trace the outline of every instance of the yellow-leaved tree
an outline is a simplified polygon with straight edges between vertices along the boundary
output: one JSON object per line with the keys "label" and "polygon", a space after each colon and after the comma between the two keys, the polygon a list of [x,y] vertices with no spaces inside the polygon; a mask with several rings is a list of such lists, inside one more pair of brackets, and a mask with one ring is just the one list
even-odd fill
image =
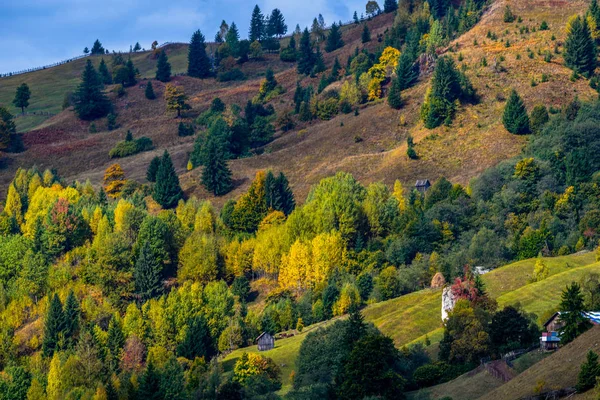
{"label": "yellow-leaved tree", "polygon": [[9,187],[4,209],[7,214],[15,219],[20,226],[23,222],[23,204],[20,196],[13,182]]}
{"label": "yellow-leaved tree", "polygon": [[190,106],[185,102],[188,98],[185,93],[182,87],[171,84],[167,84],[165,88],[164,96],[166,103],[166,107],[168,111],[177,111],[177,117],[181,117],[181,111],[190,109]]}
{"label": "yellow-leaved tree", "polygon": [[308,287],[308,283],[306,279],[308,271],[310,267],[311,257],[311,250],[309,245],[299,240],[297,240],[291,247],[288,253],[282,256],[281,265],[279,271],[279,277],[278,281],[281,287],[285,289],[300,289]]}
{"label": "yellow-leaved tree", "polygon": [[106,169],[103,180],[104,182],[104,189],[107,195],[112,198],[118,198],[121,194],[122,189],[125,183],[125,174],[123,170],[119,164],[114,164]]}
{"label": "yellow-leaved tree", "polygon": [[532,278],[532,282],[537,282],[541,281],[545,279],[549,276],[549,270],[546,264],[542,258],[538,257],[535,264],[533,273]]}
{"label": "yellow-leaved tree", "polygon": [[333,307],[333,311],[335,316],[346,314],[350,309],[353,305],[358,306],[361,301],[359,292],[356,286],[352,283],[346,283],[343,287],[338,300],[334,303]]}
{"label": "yellow-leaved tree", "polygon": [[311,242],[312,247],[311,251],[312,259],[306,278],[306,283],[313,286],[325,282],[332,274],[335,270],[342,267],[345,263],[346,247],[340,231],[333,231],[317,235]]}
{"label": "yellow-leaved tree", "polygon": [[401,213],[405,212],[407,204],[402,183],[398,180],[396,180],[394,186],[393,196],[395,197],[398,202],[398,206]]}
{"label": "yellow-leaved tree", "polygon": [[218,262],[219,264],[219,255],[217,242],[214,236],[200,233],[194,231],[186,240],[179,254],[179,263],[178,278],[184,280],[192,280],[205,283],[215,280],[219,271]]}
{"label": "yellow-leaved tree", "polygon": [[47,384],[46,391],[48,400],[58,400],[62,399],[62,386],[61,367],[61,363],[58,352],[55,352],[51,360],[48,373],[47,380]]}

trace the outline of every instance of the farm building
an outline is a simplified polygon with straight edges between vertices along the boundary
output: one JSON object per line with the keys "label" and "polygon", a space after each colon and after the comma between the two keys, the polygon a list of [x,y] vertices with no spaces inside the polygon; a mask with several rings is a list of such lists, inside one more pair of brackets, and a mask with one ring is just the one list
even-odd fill
{"label": "farm building", "polygon": [[[540,348],[547,351],[556,350],[560,343],[560,338],[559,331],[564,325],[560,319],[561,312],[556,312],[549,320],[544,323],[544,328],[545,332],[542,332],[542,336],[540,338]],[[600,312],[584,312],[583,314],[593,325],[600,325]]]}
{"label": "farm building", "polygon": [[415,186],[416,190],[422,193],[425,193],[431,186],[430,180],[426,179],[424,180],[417,180]]}
{"label": "farm building", "polygon": [[258,350],[261,351],[265,351],[273,349],[274,347],[275,340],[273,336],[266,332],[264,332],[256,339],[258,344]]}

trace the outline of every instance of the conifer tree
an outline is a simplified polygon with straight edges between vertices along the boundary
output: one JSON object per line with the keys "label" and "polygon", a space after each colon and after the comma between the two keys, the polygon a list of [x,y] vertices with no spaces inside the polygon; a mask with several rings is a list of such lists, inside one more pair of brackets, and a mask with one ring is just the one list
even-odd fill
{"label": "conifer tree", "polygon": [[145,97],[150,100],[153,100],[157,97],[156,96],[153,89],[152,81],[148,81],[148,82],[145,89]]}
{"label": "conifer tree", "polygon": [[111,104],[103,92],[103,85],[90,60],[87,60],[85,69],[82,75],[82,81],[78,87],[74,95],[75,103],[75,111],[80,119],[87,120],[91,120],[105,116],[110,112]]}
{"label": "conifer tree", "polygon": [[55,350],[58,350],[60,339],[64,330],[65,323],[62,304],[57,294],[53,294],[55,295],[50,299],[50,303],[45,322],[44,331],[44,336],[42,344],[43,355],[47,357],[54,355]]}
{"label": "conifer tree", "polygon": [[156,174],[156,183],[154,186],[153,195],[153,199],[157,202],[164,208],[168,209],[176,206],[178,202],[183,196],[183,192],[180,186],[179,180],[174,168],[171,158],[167,150],[165,150],[162,157],[161,162]]}
{"label": "conifer tree", "polygon": [[282,211],[285,215],[289,215],[295,207],[295,201],[293,193],[289,187],[289,183],[284,174],[280,172],[279,176],[275,177],[271,171],[268,171],[265,180],[265,200],[267,209]]}
{"label": "conifer tree", "polygon": [[127,87],[134,86],[137,82],[136,78],[137,72],[137,71],[130,57],[125,65],[126,75],[126,79],[122,84]]}
{"label": "conifer tree", "polygon": [[106,347],[107,350],[106,355],[106,361],[111,372],[115,373],[119,373],[119,366],[124,345],[125,345],[125,337],[122,330],[121,325],[114,315],[109,323]]}
{"label": "conifer tree", "polygon": [[574,71],[581,74],[588,76],[593,73],[597,65],[597,50],[590,33],[589,27],[586,19],[579,16],[574,16],[569,21],[567,28],[568,35],[565,44],[564,57],[566,65]]}
{"label": "conifer tree", "polygon": [[592,388],[596,385],[596,379],[600,374],[600,365],[598,361],[599,357],[593,350],[589,350],[586,357],[586,361],[581,365],[580,370],[578,376],[576,388],[578,393],[582,393]]}
{"label": "conifer tree", "polygon": [[107,66],[103,58],[102,58],[100,63],[99,65],[98,72],[100,75],[102,82],[104,85],[108,85],[112,84],[113,80],[112,81],[112,76],[109,71]]}
{"label": "conifer tree", "polygon": [[396,11],[397,7],[398,9],[398,4],[396,0],[385,0],[384,3],[384,12],[386,13],[390,13]]}
{"label": "conifer tree", "polygon": [[96,39],[91,50],[91,55],[105,54],[105,50],[103,47],[101,43],[98,39]]}
{"label": "conifer tree", "polygon": [[206,189],[216,196],[220,196],[225,194],[230,191],[232,186],[231,173],[227,164],[227,158],[223,149],[217,138],[211,135],[208,139],[205,152],[204,169],[202,173],[202,183]]}
{"label": "conifer tree", "polygon": [[564,325],[559,331],[562,345],[566,344],[572,341],[591,327],[591,323],[584,317],[583,312],[585,311],[584,298],[579,285],[574,282],[563,291],[560,304],[559,305],[559,310],[561,313],[561,321]]}
{"label": "conifer tree", "polygon": [[192,35],[188,51],[188,75],[192,77],[201,78],[206,78],[211,76],[211,64],[206,51],[205,36],[198,30]]}
{"label": "conifer tree", "polygon": [[398,77],[393,78],[391,86],[389,90],[388,103],[392,108],[396,109],[400,109],[403,104],[401,96],[401,85],[400,81]]}
{"label": "conifer tree", "polygon": [[594,23],[595,21],[597,28],[600,24],[600,8],[598,4],[597,0],[592,0],[588,9],[590,16],[594,19]]}
{"label": "conifer tree", "polygon": [[171,66],[169,62],[168,63],[168,58],[164,50],[160,52],[157,63],[156,80],[163,82],[168,82],[171,77]]}
{"label": "conifer tree", "polygon": [[206,320],[203,316],[199,315],[192,319],[189,324],[184,338],[177,349],[177,353],[180,357],[184,357],[190,360],[194,360],[197,357],[203,357],[208,360],[217,353],[211,336],[209,327]]}
{"label": "conifer tree", "polygon": [[286,34],[288,28],[285,23],[285,19],[283,15],[279,9],[275,8],[272,12],[268,20],[267,32],[269,36],[275,36],[280,37]]}
{"label": "conifer tree", "polygon": [[141,375],[139,379],[139,387],[137,393],[137,398],[149,400],[164,400],[161,391],[161,376],[159,371],[155,367],[151,359],[147,365],[146,369]]}
{"label": "conifer tree", "polygon": [[367,43],[371,41],[371,38],[370,31],[367,24],[365,23],[363,27],[363,30],[361,36],[361,40],[363,44]]}
{"label": "conifer tree", "polygon": [[297,70],[299,74],[309,75],[313,68],[315,61],[315,55],[313,52],[310,34],[306,27],[302,34],[299,47],[298,62]]}
{"label": "conifer tree", "polygon": [[330,81],[337,81],[340,77],[341,66],[337,57],[336,57],[333,64],[330,77]]}
{"label": "conifer tree", "polygon": [[173,111],[177,111],[177,117],[181,117],[181,111],[189,109],[191,107],[186,103],[187,97],[182,87],[173,85],[169,83],[165,88],[164,96],[166,103],[167,110]]}
{"label": "conifer tree", "polygon": [[147,170],[146,177],[149,182],[156,182],[156,176],[161,163],[161,160],[159,156],[155,156],[151,161],[149,165]]}
{"label": "conifer tree", "polygon": [[401,54],[396,72],[397,77],[399,86],[401,90],[404,90],[411,87],[418,79],[418,67],[415,63],[409,52],[406,51]]}
{"label": "conifer tree", "polygon": [[158,295],[162,292],[162,285],[161,281],[162,271],[162,265],[155,257],[151,249],[148,240],[143,245],[135,265],[134,273],[135,289],[140,301],[144,302]]}
{"label": "conifer tree", "polygon": [[514,88],[510,95],[504,110],[503,119],[503,123],[505,127],[510,133],[517,134],[526,134],[530,132],[530,121],[523,101]]}
{"label": "conifer tree", "polygon": [[26,83],[22,83],[16,90],[15,98],[13,99],[13,103],[16,107],[21,108],[23,115],[25,110],[29,105],[29,101],[31,94],[29,87]]}
{"label": "conifer tree", "polygon": [[9,148],[11,144],[13,136],[16,134],[16,125],[13,119],[13,115],[4,107],[0,106],[0,151]]}
{"label": "conifer tree", "polygon": [[72,345],[74,341],[74,338],[79,329],[80,319],[80,309],[79,302],[74,293],[71,289],[65,301],[64,310],[64,335],[65,339],[68,343]]}
{"label": "conifer tree", "polygon": [[326,68],[322,54],[319,47],[316,47],[316,52],[314,56],[315,61],[314,63],[313,70],[310,72],[313,74],[317,74],[326,70]]}
{"label": "conifer tree", "polygon": [[252,13],[249,31],[249,41],[252,42],[256,41],[260,41],[264,39],[265,35],[264,17],[258,5],[255,5]]}
{"label": "conifer tree", "polygon": [[239,32],[235,22],[232,22],[227,33],[225,37],[225,42],[229,45],[232,57],[239,57],[239,40],[240,42]]}
{"label": "conifer tree", "polygon": [[432,129],[444,123],[448,124],[452,120],[455,110],[455,103],[461,95],[461,89],[459,75],[455,67],[454,61],[449,57],[445,56],[438,59],[433,75],[431,88],[427,94],[421,109],[421,117],[425,125],[428,129]]}
{"label": "conifer tree", "polygon": [[342,39],[342,35],[339,26],[335,23],[333,23],[329,32],[326,43],[325,49],[328,53],[336,50],[344,46],[344,43]]}

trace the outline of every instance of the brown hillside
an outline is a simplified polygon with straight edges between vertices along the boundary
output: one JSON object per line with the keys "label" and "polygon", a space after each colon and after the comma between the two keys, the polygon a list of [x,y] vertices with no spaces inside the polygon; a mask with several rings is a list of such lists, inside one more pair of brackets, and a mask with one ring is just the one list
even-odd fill
{"label": "brown hillside", "polygon": [[[505,99],[512,87],[516,87],[530,108],[537,104],[560,107],[577,95],[582,99],[592,98],[595,94],[584,79],[570,83],[571,71],[563,66],[561,56],[556,53],[550,63],[544,61],[544,51],[554,51],[554,43],[563,43],[565,23],[571,14],[585,11],[586,3],[581,0],[542,0],[520,1],[498,0],[490,6],[477,26],[450,45],[448,53],[461,62],[481,97],[481,103],[463,107],[451,127],[426,130],[419,121],[419,111],[428,83],[425,75],[416,86],[404,92],[405,108],[393,111],[383,100],[364,106],[359,115],[340,115],[330,121],[313,121],[285,134],[278,132],[274,141],[266,146],[262,155],[230,162],[237,188],[224,198],[212,199],[218,204],[243,192],[257,171],[266,168],[282,171],[288,176],[299,201],[303,201],[311,185],[340,170],[350,172],[364,183],[382,181],[390,185],[396,178],[411,186],[416,178],[436,179],[443,174],[454,182],[466,183],[486,168],[518,153],[526,139],[509,134],[502,126],[501,117]],[[145,99],[140,86],[129,89],[126,96],[115,101],[120,128],[111,132],[88,133],[88,123],[78,121],[71,111],[65,111],[45,122],[41,128],[24,134],[27,152],[6,156],[0,179],[0,186],[5,188],[17,167],[36,164],[41,168],[55,168],[67,181],[90,179],[95,186],[100,184],[103,171],[115,161],[108,158],[108,150],[131,129],[135,137],[148,136],[154,141],[157,150],[118,160],[129,177],[144,181],[146,167],[152,157],[167,148],[172,154],[187,193],[210,198],[199,184],[201,169],[185,172],[187,157],[193,146],[193,138],[178,138],[176,118],[165,111],[162,95],[165,85],[155,84],[158,100],[151,102]],[[292,108],[294,87],[298,78],[294,64],[281,63],[276,55],[266,55],[264,60],[247,63],[242,67],[250,79],[241,83],[226,83],[182,77],[174,78],[175,83],[183,85],[193,108],[191,119],[207,108],[214,97],[219,97],[226,103],[243,104],[257,93],[261,77],[268,65],[275,70],[277,79],[288,91],[271,102],[278,112]],[[330,67],[335,56],[344,65],[349,54],[362,46],[360,39],[362,27],[353,25],[343,28],[345,47],[323,57]],[[377,36],[392,25],[393,15],[382,15],[369,22],[373,40],[368,45],[371,50],[378,47]],[[406,155],[406,138],[409,133],[415,138],[419,160],[409,160]],[[524,22],[507,24],[501,21],[507,3]],[[185,46],[177,45],[170,56],[178,60],[185,57]],[[532,32],[543,20],[548,22],[550,30]],[[319,78],[304,77],[301,84],[311,83],[316,87]],[[148,63],[142,76],[152,76],[154,71]],[[496,33],[497,42],[485,37],[488,31]],[[519,28],[528,26],[531,32],[521,34]],[[97,126],[101,131],[106,121],[98,121]],[[487,59],[488,67],[480,65],[483,57]],[[539,83],[534,87],[530,84],[533,78]],[[528,57],[527,48],[533,52],[533,58]],[[546,74],[547,82],[542,83],[542,74]],[[503,45],[509,39],[510,47]]]}

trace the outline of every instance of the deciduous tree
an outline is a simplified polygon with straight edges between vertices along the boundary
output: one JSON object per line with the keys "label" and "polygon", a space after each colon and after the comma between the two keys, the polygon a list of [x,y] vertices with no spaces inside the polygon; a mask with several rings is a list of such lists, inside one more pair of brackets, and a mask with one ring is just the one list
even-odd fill
{"label": "deciduous tree", "polygon": [[13,99],[13,103],[16,107],[21,108],[23,115],[25,110],[29,105],[29,101],[31,94],[29,87],[26,83],[22,83],[16,90],[15,98]]}

